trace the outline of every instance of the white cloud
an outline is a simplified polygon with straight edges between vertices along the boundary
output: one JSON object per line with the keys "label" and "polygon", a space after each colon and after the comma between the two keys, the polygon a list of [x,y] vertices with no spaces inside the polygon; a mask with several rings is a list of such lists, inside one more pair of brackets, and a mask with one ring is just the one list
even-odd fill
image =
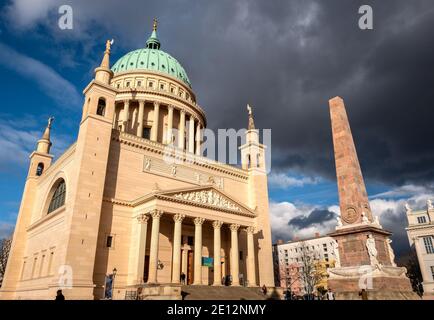
{"label": "white cloud", "polygon": [[50,97],[62,108],[73,108],[80,105],[82,99],[75,86],[50,67],[30,57],[24,55],[4,44],[0,43],[0,64],[26,78],[36,82],[43,92]]}
{"label": "white cloud", "polygon": [[295,177],[282,173],[271,173],[268,178],[268,181],[271,187],[285,188],[284,189],[291,187],[302,187],[306,185],[310,185],[319,183],[319,178],[304,177],[300,178]]}
{"label": "white cloud", "polygon": [[371,196],[370,198],[374,199],[375,198],[386,198],[403,197],[407,197],[419,195],[424,194],[426,194],[429,189],[429,188],[422,186],[413,185],[409,184],[411,185],[406,185],[395,188],[389,191],[384,192]]}
{"label": "white cloud", "polygon": [[[398,255],[405,253],[409,248],[407,237],[405,229],[408,223],[406,217],[404,205],[408,202],[413,210],[421,210],[426,208],[426,199],[434,199],[434,193],[429,189],[417,186],[411,187],[402,187],[397,189],[409,191],[418,192],[418,194],[403,198],[398,199],[384,197],[371,200],[370,205],[374,216],[378,216],[383,227],[393,233],[393,247]],[[299,217],[308,217],[314,209],[325,209],[318,206],[309,204],[296,204],[288,202],[270,202],[270,215],[273,239],[274,242],[280,239],[286,241],[294,239],[296,237],[300,239],[312,237],[318,232],[323,235],[333,231],[336,225],[336,220],[332,219],[317,223],[311,224],[306,227],[299,227],[299,225],[289,224],[292,219]],[[340,210],[338,205],[331,205],[326,210],[340,215]],[[394,196],[400,193],[396,189],[383,193]]]}
{"label": "white cloud", "polygon": [[[282,202],[278,203],[274,202],[270,202],[270,217],[273,239],[274,242],[279,239],[286,241],[294,239],[296,237],[301,239],[311,237],[318,233],[324,235],[332,231],[336,224],[336,220],[327,220],[321,223],[316,223],[311,225],[306,228],[300,228],[294,225],[288,224],[291,219],[298,217],[306,217],[315,209],[320,209],[319,206],[304,204],[296,205],[289,202]],[[326,209],[335,213],[339,212],[339,208],[336,206],[332,206]]]}
{"label": "white cloud", "polygon": [[58,0],[13,0],[10,5],[6,7],[6,12],[13,22],[15,27],[22,28],[27,28],[32,26],[40,20],[44,20],[47,16],[48,12],[54,8],[60,5]]}
{"label": "white cloud", "polygon": [[0,239],[2,239],[10,237],[12,234],[14,229],[14,225],[9,223],[1,222],[0,223]]}
{"label": "white cloud", "polygon": [[[20,169],[28,164],[28,157],[33,150],[35,150],[37,141],[42,135],[45,128],[42,124],[39,129],[32,129],[25,126],[33,122],[30,116],[25,115],[24,118],[28,120],[24,122],[24,128],[19,126],[18,122],[0,120],[0,165],[1,171],[6,170],[10,171],[11,168],[16,168],[17,163]],[[51,152],[56,157],[60,155],[71,143],[71,138],[67,136],[58,136],[54,131],[51,138],[53,145]]]}

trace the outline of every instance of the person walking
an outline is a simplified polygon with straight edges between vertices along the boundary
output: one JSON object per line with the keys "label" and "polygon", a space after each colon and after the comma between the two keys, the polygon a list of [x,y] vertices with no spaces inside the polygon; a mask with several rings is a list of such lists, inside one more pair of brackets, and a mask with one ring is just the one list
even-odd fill
{"label": "person walking", "polygon": [[267,288],[265,284],[262,286],[262,290],[261,288],[263,295],[265,295],[266,297],[267,293]]}
{"label": "person walking", "polygon": [[58,289],[60,290],[57,290],[57,295],[56,293],[55,301],[64,301],[65,299],[64,295],[62,294],[62,290]]}
{"label": "person walking", "polygon": [[359,292],[359,296],[360,296],[362,300],[368,300],[368,292],[364,289],[363,289]]}
{"label": "person walking", "polygon": [[326,294],[326,299],[329,300],[335,300],[335,295],[331,288],[329,288]]}

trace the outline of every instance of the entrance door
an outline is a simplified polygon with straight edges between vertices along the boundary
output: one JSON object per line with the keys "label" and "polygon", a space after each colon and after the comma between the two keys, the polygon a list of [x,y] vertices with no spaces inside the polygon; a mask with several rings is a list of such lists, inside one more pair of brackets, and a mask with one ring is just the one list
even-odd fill
{"label": "entrance door", "polygon": [[188,252],[187,263],[187,284],[190,285],[193,283],[193,269],[194,265],[193,256],[193,251],[189,250]]}
{"label": "entrance door", "polygon": [[149,270],[149,255],[146,255],[145,258],[144,267],[144,271],[143,278],[145,284],[148,280]]}

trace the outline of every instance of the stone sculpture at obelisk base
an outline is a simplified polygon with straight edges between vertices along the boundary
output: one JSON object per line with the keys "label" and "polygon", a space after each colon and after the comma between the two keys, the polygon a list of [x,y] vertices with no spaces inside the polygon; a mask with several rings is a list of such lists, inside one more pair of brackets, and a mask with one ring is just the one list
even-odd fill
{"label": "stone sculpture at obelisk base", "polygon": [[359,299],[359,293],[361,289],[367,290],[369,299],[412,299],[417,297],[413,291],[409,279],[405,276],[406,268],[397,267],[393,260],[394,254],[389,242],[390,232],[383,229],[378,219],[373,217],[370,207],[366,190],[343,100],[338,96],[329,101],[337,180],[341,214],[338,220],[336,230],[330,234],[337,242],[338,246],[340,261],[339,265],[329,269],[328,287],[332,289],[336,294],[337,299]]}

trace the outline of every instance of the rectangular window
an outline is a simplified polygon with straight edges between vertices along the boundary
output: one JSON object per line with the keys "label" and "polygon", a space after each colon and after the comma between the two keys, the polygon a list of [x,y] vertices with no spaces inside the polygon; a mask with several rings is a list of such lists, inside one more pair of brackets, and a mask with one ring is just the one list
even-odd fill
{"label": "rectangular window", "polygon": [[45,255],[42,255],[40,266],[39,275],[40,278],[42,275],[42,273],[44,265],[45,259]]}
{"label": "rectangular window", "polygon": [[160,87],[161,90],[164,90],[164,84],[161,84]]}
{"label": "rectangular window", "polygon": [[31,279],[33,279],[35,276],[35,272],[37,261],[37,257],[35,257],[33,263],[31,275]]}
{"label": "rectangular window", "polygon": [[153,82],[149,82],[149,85],[148,85],[151,89],[153,86]]}
{"label": "rectangular window", "polygon": [[434,266],[432,266],[430,267],[431,271],[433,280],[434,280]]}
{"label": "rectangular window", "polygon": [[52,265],[54,256],[54,252],[51,252],[50,254],[47,270],[47,275],[51,275],[52,273]]}
{"label": "rectangular window", "polygon": [[426,217],[424,216],[419,216],[421,217],[417,217],[417,220],[419,224],[426,223]]}
{"label": "rectangular window", "polygon": [[428,254],[434,254],[434,246],[433,244],[432,237],[430,236],[426,237],[423,237],[423,239],[427,255]]}
{"label": "rectangular window", "polygon": [[138,87],[141,87],[141,81],[138,81],[137,84]]}
{"label": "rectangular window", "polygon": [[150,138],[151,128],[147,127],[144,127],[143,130],[143,137],[144,139],[148,139],[149,140]]}
{"label": "rectangular window", "polygon": [[239,251],[239,260],[242,261],[243,259],[243,251]]}
{"label": "rectangular window", "polygon": [[21,278],[22,281],[24,278],[25,271],[26,265],[26,261],[24,261],[23,264],[21,275],[20,279]]}
{"label": "rectangular window", "polygon": [[127,82],[126,85],[126,87],[130,87],[130,82]]}
{"label": "rectangular window", "polygon": [[192,236],[188,236],[187,240],[187,244],[191,246],[194,245],[194,237]]}
{"label": "rectangular window", "polygon": [[111,248],[113,244],[113,236],[107,236],[106,242],[106,246],[107,248]]}

